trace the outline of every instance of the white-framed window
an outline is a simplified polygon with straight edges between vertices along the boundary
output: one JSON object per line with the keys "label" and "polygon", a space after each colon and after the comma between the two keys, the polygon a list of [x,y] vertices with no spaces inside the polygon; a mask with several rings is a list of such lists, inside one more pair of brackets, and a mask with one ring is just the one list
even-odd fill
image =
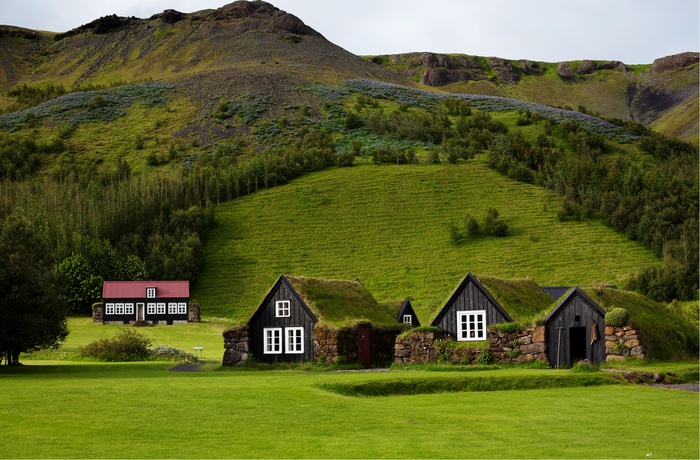
{"label": "white-framed window", "polygon": [[125,306],[125,314],[129,315],[133,315],[134,313],[134,304],[132,303],[126,303]]}
{"label": "white-framed window", "polygon": [[282,328],[263,328],[264,342],[264,354],[282,354]]}
{"label": "white-framed window", "polygon": [[275,302],[276,317],[289,317],[291,313],[291,302],[288,300],[280,300]]}
{"label": "white-framed window", "polygon": [[164,303],[158,303],[156,304],[157,310],[157,314],[161,315],[166,313],[166,304]]}
{"label": "white-framed window", "polygon": [[156,288],[154,287],[147,287],[146,290],[146,297],[150,299],[152,298],[156,298]]}
{"label": "white-framed window", "polygon": [[173,314],[177,314],[177,303],[168,303],[168,314],[175,315]]}
{"label": "white-framed window", "polygon": [[156,303],[147,303],[147,307],[146,308],[147,314],[151,315],[156,314]]}
{"label": "white-framed window", "polygon": [[412,324],[412,315],[408,314],[410,315],[403,315],[403,323],[408,324]]}
{"label": "white-framed window", "polygon": [[285,353],[294,354],[300,354],[304,353],[304,327],[289,327],[285,329]]}
{"label": "white-framed window", "polygon": [[178,303],[177,306],[177,310],[178,314],[187,314],[187,303]]}
{"label": "white-framed window", "polygon": [[114,303],[106,303],[105,306],[105,314],[108,315],[113,315],[115,311],[115,308]]}
{"label": "white-framed window", "polygon": [[457,312],[457,335],[458,341],[478,341],[486,339],[486,310],[475,310],[473,311],[465,311]]}
{"label": "white-framed window", "polygon": [[124,313],[124,304],[122,303],[115,303],[115,314],[118,315],[123,315]]}

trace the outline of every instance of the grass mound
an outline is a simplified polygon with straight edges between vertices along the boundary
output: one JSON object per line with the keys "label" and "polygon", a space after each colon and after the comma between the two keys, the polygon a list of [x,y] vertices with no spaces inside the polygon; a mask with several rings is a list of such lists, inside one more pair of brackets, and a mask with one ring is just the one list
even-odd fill
{"label": "grass mound", "polygon": [[377,380],[365,382],[345,382],[327,383],[319,386],[325,390],[348,396],[389,396],[460,392],[473,392],[515,390],[524,390],[590,386],[619,384],[621,380],[612,374],[600,374],[582,373],[584,374],[560,375],[553,376],[544,374],[536,375],[489,376],[432,377],[424,378]]}

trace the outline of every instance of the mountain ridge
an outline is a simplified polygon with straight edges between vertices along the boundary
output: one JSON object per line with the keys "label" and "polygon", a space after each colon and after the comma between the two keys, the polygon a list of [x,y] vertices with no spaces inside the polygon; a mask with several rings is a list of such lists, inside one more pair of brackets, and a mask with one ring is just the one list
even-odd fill
{"label": "mountain ridge", "polygon": [[[408,86],[448,92],[494,95],[586,112],[604,117],[635,121],[697,144],[698,128],[698,53],[682,53],[657,59],[651,64],[629,66],[619,61],[572,61],[553,63],[451,54],[423,53],[359,57],[332,43],[297,17],[263,1],[237,1],[218,8],[185,13],[169,9],[145,19],[131,17],[105,16],[63,33],[43,32],[11,26],[0,26],[0,51],[6,58],[0,66],[0,91],[5,93],[17,86],[59,84],[70,87],[150,80],[182,81],[200,87],[209,86],[224,94],[235,92],[242,80],[254,90],[255,79],[278,84],[277,94],[287,92],[304,83],[334,83],[353,78],[367,78]],[[0,110],[9,108],[12,101],[0,94]]]}

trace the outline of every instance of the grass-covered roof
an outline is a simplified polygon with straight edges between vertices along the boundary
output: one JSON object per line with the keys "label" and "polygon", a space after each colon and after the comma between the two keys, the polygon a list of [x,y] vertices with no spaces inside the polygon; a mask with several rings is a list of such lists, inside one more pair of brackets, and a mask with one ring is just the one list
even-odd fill
{"label": "grass-covered roof", "polygon": [[528,279],[503,279],[485,276],[477,276],[477,278],[483,285],[516,322],[523,324],[527,324],[541,320],[557,305],[548,294],[547,295],[534,280]]}
{"label": "grass-covered roof", "polygon": [[324,322],[336,326],[344,326],[368,321],[374,325],[397,325],[396,314],[392,305],[385,303],[379,304],[363,284],[358,281],[333,280],[293,276],[286,276],[287,280],[302,298],[320,322]]}

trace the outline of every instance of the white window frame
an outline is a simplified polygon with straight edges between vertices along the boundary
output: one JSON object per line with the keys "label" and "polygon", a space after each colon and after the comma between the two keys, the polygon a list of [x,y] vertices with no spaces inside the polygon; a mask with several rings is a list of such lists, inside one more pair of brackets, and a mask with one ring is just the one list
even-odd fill
{"label": "white window frame", "polygon": [[156,314],[161,315],[166,314],[166,304],[163,302],[159,302],[161,303],[156,303]]}
{"label": "white window frame", "polygon": [[[304,327],[289,327],[285,329],[285,353],[290,354],[304,354]],[[300,335],[295,334],[300,331]]]}
{"label": "white window frame", "polygon": [[[283,339],[282,334],[282,328],[263,328],[263,354],[282,354],[282,343]],[[277,339],[277,343],[275,343],[274,339]]]}
{"label": "white window frame", "polygon": [[151,315],[155,315],[156,313],[156,303],[147,303],[146,310],[146,314]]}
{"label": "white window frame", "polygon": [[105,315],[114,315],[115,308],[114,303],[106,303],[105,306]]}
{"label": "white window frame", "polygon": [[125,314],[128,315],[134,315],[134,304],[132,303],[125,303]]}
{"label": "white window frame", "polygon": [[486,310],[468,310],[457,312],[457,341],[482,341],[487,339],[488,337],[486,333]]}
{"label": "white window frame", "polygon": [[156,288],[154,287],[147,287],[146,290],[146,297],[150,299],[152,299],[156,298]]}
{"label": "white window frame", "polygon": [[291,300],[279,300],[275,302],[275,307],[276,317],[291,317]]}
{"label": "white window frame", "polygon": [[404,314],[406,315],[403,315],[403,323],[408,324],[412,324],[412,315],[408,314]]}
{"label": "white window frame", "polygon": [[124,315],[124,303],[115,303],[115,315]]}
{"label": "white window frame", "polygon": [[177,310],[178,314],[187,314],[187,303],[182,303],[182,302],[177,304]]}
{"label": "white window frame", "polygon": [[178,311],[177,305],[178,304],[174,302],[170,302],[169,304],[168,302],[168,313],[169,315],[173,315],[177,314],[177,309]]}

